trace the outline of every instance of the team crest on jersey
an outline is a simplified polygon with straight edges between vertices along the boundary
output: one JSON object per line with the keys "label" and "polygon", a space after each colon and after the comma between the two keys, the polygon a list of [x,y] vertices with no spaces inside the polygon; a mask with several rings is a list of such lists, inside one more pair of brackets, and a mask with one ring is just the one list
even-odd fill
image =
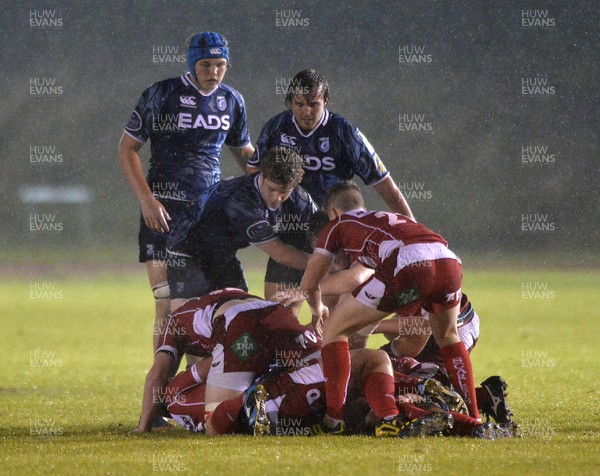
{"label": "team crest on jersey", "polygon": [[227,107],[227,105],[226,98],[223,96],[217,96],[217,107],[220,111],[224,111]]}
{"label": "team crest on jersey", "polygon": [[196,108],[197,104],[196,102],[196,98],[189,96],[180,96],[180,104],[185,107]]}
{"label": "team crest on jersey", "polygon": [[330,146],[330,142],[328,137],[323,137],[325,138],[319,138],[319,146],[318,144],[319,150],[323,153],[325,153],[329,151]]}

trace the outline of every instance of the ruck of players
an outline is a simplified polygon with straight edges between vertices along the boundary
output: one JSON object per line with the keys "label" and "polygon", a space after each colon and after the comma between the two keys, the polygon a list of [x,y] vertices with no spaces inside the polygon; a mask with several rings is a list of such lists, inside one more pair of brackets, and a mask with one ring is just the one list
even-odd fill
{"label": "ruck of players", "polygon": [[[216,32],[200,32],[189,41],[188,73],[153,84],[143,92],[129,120],[119,146],[119,163],[140,204],[139,261],[145,263],[155,303],[154,359],[145,381],[138,432],[163,431],[179,425],[192,432],[212,436],[235,433],[256,435],[291,436],[364,434],[376,437],[421,437],[441,435],[490,439],[518,437],[518,427],[508,406],[505,379],[492,375],[476,386],[471,353],[479,338],[479,316],[462,288],[462,262],[441,235],[417,221],[386,167],[365,136],[352,123],[328,109],[329,85],[325,77],[312,69],[300,70],[289,83],[283,112],[265,122],[255,147],[251,144],[244,98],[238,91],[222,82],[230,63],[228,40]],[[262,291],[250,293],[238,250],[254,245],[268,256]],[[227,146],[241,168],[240,176],[221,181],[220,158],[223,145]],[[387,210],[371,210],[354,176],[375,189],[387,206]],[[151,164],[145,178],[139,151],[150,140]],[[370,334],[381,333],[390,341],[379,349],[368,348]],[[304,326],[297,317],[302,305],[309,307],[312,321]]]}

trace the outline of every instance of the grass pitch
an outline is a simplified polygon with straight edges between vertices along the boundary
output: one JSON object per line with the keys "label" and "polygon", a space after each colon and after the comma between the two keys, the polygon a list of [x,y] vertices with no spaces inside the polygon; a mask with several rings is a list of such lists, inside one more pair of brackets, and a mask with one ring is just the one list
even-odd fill
{"label": "grass pitch", "polygon": [[[598,383],[600,352],[598,342],[600,311],[597,302],[600,272],[466,272],[464,286],[482,320],[482,336],[472,355],[477,381],[500,373],[509,383],[509,401],[524,434],[520,440],[480,441],[463,438],[436,438],[413,440],[379,440],[361,437],[272,437],[260,439],[249,437],[224,437],[211,439],[176,430],[143,436],[132,433],[138,421],[144,376],[150,365],[153,304],[142,267],[138,273],[88,276],[69,275],[4,278],[0,281],[0,442],[0,474],[175,474],[360,474],[597,474],[600,466]],[[248,273],[253,292],[261,291],[261,273]]]}

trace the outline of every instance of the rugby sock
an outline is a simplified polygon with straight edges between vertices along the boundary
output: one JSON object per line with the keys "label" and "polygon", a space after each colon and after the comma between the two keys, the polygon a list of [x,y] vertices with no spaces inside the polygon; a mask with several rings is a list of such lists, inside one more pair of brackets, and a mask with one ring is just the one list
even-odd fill
{"label": "rugby sock", "polygon": [[243,395],[232,399],[221,402],[216,408],[212,414],[211,419],[211,425],[214,431],[218,434],[229,434],[233,433],[237,424],[237,418],[239,413],[243,406]]}
{"label": "rugby sock", "polygon": [[376,416],[379,420],[386,419],[390,419],[396,416],[399,412],[397,408],[394,393],[395,387],[394,382],[394,378],[390,375],[380,372],[376,372],[368,375],[363,384],[363,391],[366,399]]}
{"label": "rugby sock", "polygon": [[416,419],[430,412],[425,410],[418,407],[411,403],[400,403],[398,404],[400,411],[400,413],[411,421]]}
{"label": "rugby sock", "polygon": [[344,408],[351,368],[349,345],[347,341],[338,341],[327,344],[323,347],[321,352],[323,365],[323,371],[326,381],[325,385],[327,406],[327,416],[331,419],[343,421],[344,417]]}
{"label": "rugby sock", "polygon": [[446,369],[451,379],[453,386],[463,398],[471,416],[476,419],[480,419],[477,404],[472,366],[469,354],[463,342],[460,342],[446,346],[440,348],[440,354],[444,361]]}
{"label": "rugby sock", "polygon": [[450,412],[454,420],[453,433],[459,436],[471,436],[474,428],[479,424],[478,420],[462,413]]}

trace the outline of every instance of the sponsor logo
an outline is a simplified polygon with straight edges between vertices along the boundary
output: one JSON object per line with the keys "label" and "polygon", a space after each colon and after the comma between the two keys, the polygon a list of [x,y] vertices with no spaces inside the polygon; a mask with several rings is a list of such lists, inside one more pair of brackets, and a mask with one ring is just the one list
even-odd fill
{"label": "sponsor logo", "polygon": [[126,129],[129,131],[135,132],[140,130],[142,126],[142,120],[138,112],[134,111],[129,119],[128,124],[127,122]]}
{"label": "sponsor logo", "polygon": [[222,54],[222,50],[219,48],[212,48],[209,50],[210,54],[214,55],[218,55]]}
{"label": "sponsor logo", "polygon": [[256,342],[248,332],[244,332],[230,347],[232,351],[236,354],[238,358],[244,362],[251,358],[258,349],[258,346]]}
{"label": "sponsor logo", "polygon": [[297,139],[295,137],[286,135],[287,134],[281,134],[281,137],[280,137],[282,144],[290,146],[292,146],[296,145],[296,141]]}
{"label": "sponsor logo", "polygon": [[219,116],[210,114],[205,116],[200,114],[194,119],[193,115],[190,113],[179,113],[177,126],[181,129],[194,129],[201,128],[209,130],[216,130],[221,129],[227,131],[230,127],[230,116],[228,115]]}
{"label": "sponsor logo", "polygon": [[332,157],[326,156],[322,158],[306,155],[308,156],[304,156],[304,163],[303,168],[307,170],[316,171],[316,170],[331,171],[336,168],[335,163],[335,159]]}
{"label": "sponsor logo", "polygon": [[420,295],[419,290],[415,288],[411,288],[402,292],[398,292],[395,294],[395,298],[397,305],[401,307],[419,299]]}
{"label": "sponsor logo", "polygon": [[180,96],[180,104],[185,107],[189,107],[193,108],[197,107],[196,98],[189,96]]}
{"label": "sponsor logo", "polygon": [[259,242],[271,238],[274,234],[273,228],[269,222],[264,220],[250,226],[247,230],[247,235],[249,239],[253,242]]}

